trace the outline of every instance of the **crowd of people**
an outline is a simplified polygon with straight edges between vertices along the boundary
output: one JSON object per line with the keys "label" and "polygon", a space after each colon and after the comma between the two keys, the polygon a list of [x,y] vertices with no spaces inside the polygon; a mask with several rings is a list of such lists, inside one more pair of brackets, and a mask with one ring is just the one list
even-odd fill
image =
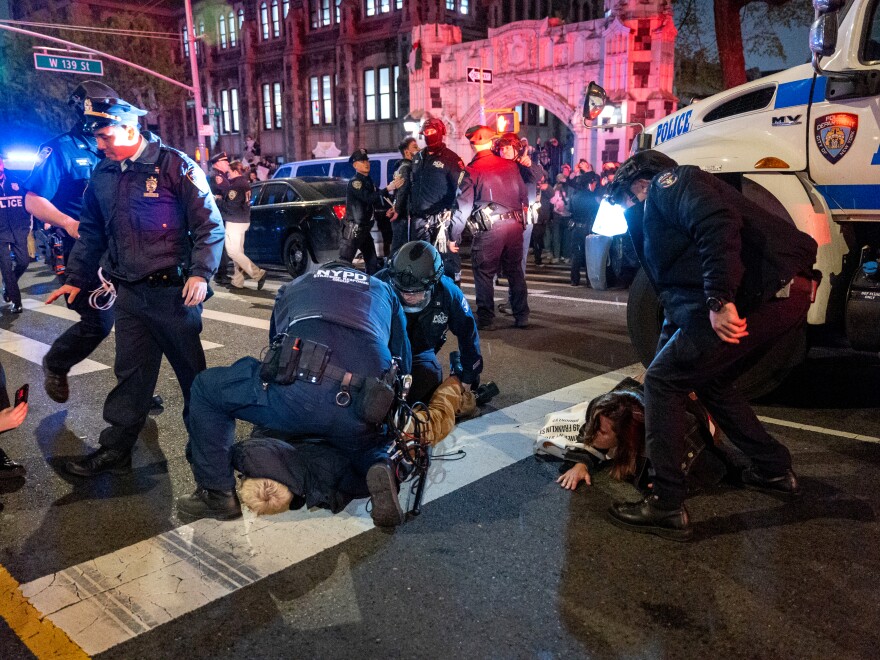
{"label": "crowd of people", "polygon": [[[578,285],[601,198],[627,209],[628,245],[660,296],[667,314],[658,351],[637,394],[630,388],[595,403],[585,422],[584,445],[589,455],[559,478],[567,489],[589,481],[590,470],[611,463],[613,477],[630,479],[645,492],[642,501],[614,503],[608,515],[617,526],[683,541],[693,534],[684,501],[688,491],[687,448],[706,435],[693,431],[692,402],[697,400],[750,462],[737,476],[742,484],[794,497],[800,492],[787,448],[768,434],[731,382],[747,364],[804,321],[815,279],[816,242],[789,224],[759,208],[726,183],[653,150],[639,152],[621,166],[606,162],[597,174],[586,160],[549,174],[518,136],[475,125],[465,132],[474,154],[468,164],[444,144],[445,123],[433,117],[423,122],[424,149],[408,137],[400,145],[403,163],[388,187],[378,191],[369,176],[369,153],[360,147],[349,156],[356,173],[348,184],[340,256],[282,287],[275,298],[265,354],[207,370],[200,338],[202,303],[211,295],[210,280],[225,275],[224,250],[234,267],[233,287],[252,277],[261,289],[267,274],[248,259],[242,249],[249,221],[247,168],[222,152],[213,156],[208,177],[190,158],[139,126],[143,111],[102,83],[86,81],[69,98],[78,118],[72,129],[42,146],[39,163],[24,183],[7,178],[0,161],[1,240],[9,246],[0,262],[13,313],[22,309],[16,282],[27,256],[19,257],[20,237],[31,216],[64,232],[62,285],[46,298],[47,305],[62,298],[81,318],[55,341],[43,361],[45,391],[55,402],[66,402],[71,392],[66,375],[116,327],[115,387],[107,394],[98,449],[65,464],[67,474],[80,478],[129,474],[134,450],[150,409],[163,355],[173,367],[184,401],[182,414],[196,490],[176,502],[181,517],[231,519],[242,515],[235,472],[249,485],[241,491],[249,508],[266,513],[307,505],[338,511],[354,497],[371,497],[374,523],[391,528],[406,520],[397,493],[406,474],[394,445],[394,405],[422,410],[429,443],[439,442],[461,412],[488,401],[494,390],[479,383],[484,367],[479,334],[499,328],[493,291],[499,274],[508,282],[507,309],[517,330],[531,327],[525,256],[531,244],[539,266],[549,242],[549,260],[571,259],[571,282]],[[461,292],[460,240],[467,226],[473,235],[471,262],[476,290],[475,312]],[[392,254],[381,270],[369,234],[378,212],[392,223]],[[4,386],[0,395],[0,433],[21,424],[27,413],[27,398],[10,407]],[[460,349],[447,378],[437,356],[452,331]],[[22,478],[25,469],[0,451],[0,478]],[[259,437],[235,442],[235,420],[247,420],[260,429]],[[351,263],[360,250],[366,273]]]}

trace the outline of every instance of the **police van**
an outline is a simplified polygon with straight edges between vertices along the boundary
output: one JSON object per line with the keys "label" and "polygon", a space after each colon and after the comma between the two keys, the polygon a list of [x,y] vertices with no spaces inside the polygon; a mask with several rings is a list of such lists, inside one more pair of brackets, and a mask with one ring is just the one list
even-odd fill
{"label": "police van", "polygon": [[[844,333],[853,350],[880,352],[880,278],[877,267],[880,250],[880,0],[812,0],[817,17],[810,32],[811,63],[798,66],[709,97],[680,110],[647,128],[638,138],[640,148],[656,148],[683,164],[696,165],[721,177],[772,212],[788,218],[817,241],[819,248],[816,266],[824,275],[808,317],[809,327]],[[647,364],[654,355],[662,310],[643,272],[631,287],[628,308],[628,327],[637,354]],[[754,397],[772,390],[807,354],[807,329],[789,337],[737,384]],[[604,90],[591,84],[585,110],[604,102]],[[601,102],[589,98],[598,92]]]}

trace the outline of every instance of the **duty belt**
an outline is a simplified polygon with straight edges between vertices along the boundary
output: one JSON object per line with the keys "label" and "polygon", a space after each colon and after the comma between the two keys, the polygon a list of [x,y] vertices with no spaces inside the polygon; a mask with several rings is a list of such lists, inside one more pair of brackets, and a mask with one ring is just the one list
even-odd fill
{"label": "duty belt", "polygon": [[518,211],[511,211],[501,214],[493,214],[490,218],[493,224],[493,225],[502,221],[514,219],[522,223],[523,217],[522,212]]}

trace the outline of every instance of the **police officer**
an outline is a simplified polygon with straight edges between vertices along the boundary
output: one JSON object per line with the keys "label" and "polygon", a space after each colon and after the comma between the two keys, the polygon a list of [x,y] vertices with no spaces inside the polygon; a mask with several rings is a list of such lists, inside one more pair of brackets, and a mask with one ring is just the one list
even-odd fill
{"label": "police officer", "polygon": [[375,210],[385,205],[384,196],[390,191],[402,186],[402,181],[396,180],[383,189],[378,191],[370,176],[370,167],[368,154],[366,149],[361,148],[354,151],[349,158],[349,163],[354,167],[356,174],[349,182],[346,194],[346,211],[340,250],[340,259],[348,262],[352,262],[358,250],[362,253],[367,274],[372,274],[379,270],[376,252],[371,233]]}
{"label": "police officer", "polygon": [[634,155],[618,171],[610,193],[615,202],[628,205],[627,222],[645,271],[658,293],[666,315],[656,355],[647,370],[644,385],[645,396],[647,456],[655,471],[652,494],[639,503],[615,503],[610,510],[611,521],[626,529],[687,541],[693,533],[684,503],[686,487],[684,471],[687,394],[694,391],[726,435],[752,461],[741,477],[745,485],[789,496],[800,494],[788,449],[767,433],[733,382],[750,363],[772,349],[777,340],[804,325],[810,302],[812,269],[818,244],[788,221],[773,215],[740,194],[732,186],[693,166],[680,166],[660,152],[649,150]]}
{"label": "police officer", "polygon": [[138,121],[146,112],[117,97],[91,97],[84,99],[85,130],[93,135],[106,158],[97,166],[85,194],[78,239],[70,256],[66,284],[49,296],[47,304],[67,293],[71,302],[89,294],[82,291],[99,266],[116,287],[116,347],[115,372],[118,382],[105,401],[104,418],[110,424],[100,435],[100,449],[65,466],[70,475],[91,477],[107,471],[118,475],[131,471],[131,451],[146,420],[163,355],[168,358],[184,394],[184,423],[188,419],[189,391],[196,374],[205,368],[205,359],[199,336],[201,331],[201,304],[207,293],[207,282],[217,269],[224,236],[222,220],[204,174],[188,156],[163,144],[157,135],[139,129]]}
{"label": "police officer", "polygon": [[451,279],[444,275],[442,258],[435,248],[425,241],[414,241],[405,244],[394,256],[389,267],[377,273],[375,277],[391,284],[401,301],[407,320],[407,331],[413,355],[412,375],[413,381],[408,397],[409,402],[428,402],[443,379],[443,370],[436,356],[446,342],[449,329],[457,337],[463,370],[460,379],[467,389],[478,384],[483,365],[476,322],[464,295]]}
{"label": "police officer", "polygon": [[476,292],[478,326],[480,330],[492,330],[494,315],[494,277],[502,268],[508,279],[510,304],[517,328],[528,328],[529,314],[527,287],[521,264],[523,251],[523,234],[528,203],[528,193],[517,163],[496,156],[491,152],[494,132],[486,126],[474,126],[465,133],[476,153],[467,168],[473,185],[474,237],[471,256]]}
{"label": "police officer", "polygon": [[373,501],[372,516],[377,525],[396,526],[403,521],[393,469],[384,450],[387,443],[380,424],[370,421],[362,407],[369,380],[381,377],[391,369],[393,356],[399,357],[402,373],[410,372],[411,356],[402,307],[390,286],[341,262],[330,262],[279,289],[269,327],[277,362],[270,357],[262,364],[253,357],[245,357],[228,367],[211,368],[199,374],[192,388],[189,457],[197,485],[194,494],[177,499],[178,512],[191,517],[235,518],[241,514],[236,494],[231,451],[235,440],[235,420],[242,419],[264,427],[323,439],[349,456],[353,469],[365,476]]}
{"label": "police officer", "polygon": [[[25,201],[27,211],[40,221],[52,225],[61,233],[64,262],[68,261],[78,234],[78,221],[82,205],[83,194],[89,182],[92,171],[100,159],[95,139],[84,132],[82,126],[85,100],[90,96],[116,98],[119,94],[101,82],[87,81],[77,87],[69,97],[68,104],[77,112],[78,120],[71,130],[56,137],[40,147],[39,160],[24,185],[27,190]],[[69,396],[67,374],[73,366],[88,357],[113,328],[114,316],[111,309],[101,310],[90,307],[86,295],[67,301],[68,306],[79,314],[80,320],[59,336],[43,359],[44,387],[49,397],[58,403],[66,402]],[[100,284],[95,269],[81,287],[89,291],[96,289]]]}
{"label": "police officer", "polygon": [[413,158],[419,151],[418,143],[414,137],[407,137],[398,146],[402,158],[394,175],[394,179],[400,179],[402,184],[395,194],[393,208],[390,215],[392,227],[392,242],[390,253],[393,256],[401,246],[409,241],[409,209],[412,184],[412,170]]}
{"label": "police officer", "polygon": [[[211,169],[208,175],[208,181],[216,203],[226,224],[225,200],[231,187],[229,179],[230,167],[228,156],[224,150],[210,158],[209,162]],[[233,284],[228,272],[230,261],[225,242],[219,266],[214,278],[215,283],[225,286]]]}
{"label": "police officer", "polygon": [[25,190],[22,184],[6,172],[4,160],[0,154],[0,271],[2,275],[4,287],[3,295],[4,301],[12,303],[11,311],[17,315],[23,311],[21,295],[18,285],[18,280],[27,268],[30,259],[27,249],[27,239],[31,225],[31,219],[25,208]]}
{"label": "police officer", "polygon": [[472,200],[472,190],[464,163],[460,157],[445,145],[446,126],[439,118],[427,118],[420,129],[427,146],[414,156],[411,175],[412,181],[409,203],[410,225],[410,238],[414,240],[425,240],[437,246],[443,256],[445,274],[457,284],[461,281],[461,260],[458,247],[467,217],[461,208],[470,208]]}

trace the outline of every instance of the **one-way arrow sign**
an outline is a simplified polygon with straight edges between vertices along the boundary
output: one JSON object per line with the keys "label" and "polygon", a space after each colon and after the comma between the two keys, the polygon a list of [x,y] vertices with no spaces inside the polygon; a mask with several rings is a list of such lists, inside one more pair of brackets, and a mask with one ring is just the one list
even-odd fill
{"label": "one-way arrow sign", "polygon": [[492,84],[493,80],[493,73],[491,69],[481,69],[477,67],[468,67],[466,77],[468,82],[475,83],[479,83],[481,79],[481,73],[482,75],[482,82],[485,84]]}

